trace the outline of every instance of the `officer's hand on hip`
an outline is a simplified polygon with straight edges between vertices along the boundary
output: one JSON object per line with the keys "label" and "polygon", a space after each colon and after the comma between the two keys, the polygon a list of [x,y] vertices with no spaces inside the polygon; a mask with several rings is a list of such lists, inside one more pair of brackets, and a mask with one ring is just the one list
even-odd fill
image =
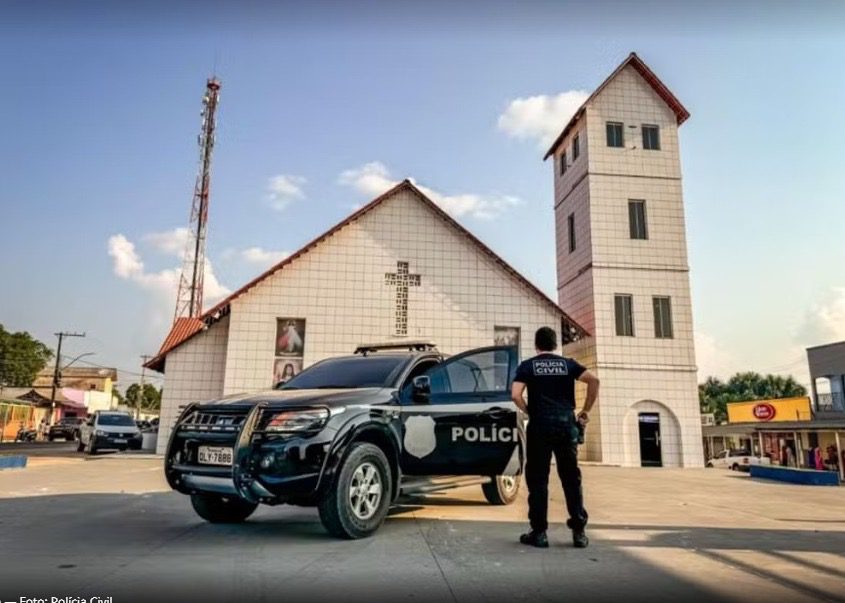
{"label": "officer's hand on hip", "polygon": [[582,425],[586,425],[589,421],[589,414],[585,411],[583,411],[578,414],[577,418],[578,422]]}

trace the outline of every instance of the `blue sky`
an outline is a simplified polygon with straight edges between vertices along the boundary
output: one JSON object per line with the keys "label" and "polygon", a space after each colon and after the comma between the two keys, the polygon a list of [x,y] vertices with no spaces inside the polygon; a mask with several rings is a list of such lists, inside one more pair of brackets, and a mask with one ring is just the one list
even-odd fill
{"label": "blue sky", "polygon": [[[555,295],[551,165],[542,162],[541,128],[558,127],[547,109],[563,92],[593,90],[631,50],[638,52],[693,114],[680,132],[699,361],[708,373],[750,369],[806,373],[803,346],[845,339],[844,206],[841,140],[845,139],[845,85],[840,77],[845,7],[831,3],[711,3],[706,11],[669,2],[631,3],[496,2],[453,4],[437,2],[145,3],[143,8],[114,7],[109,3],[6,2],[0,29],[0,117],[0,208],[2,212],[0,321],[9,329],[28,330],[53,346],[57,329],[87,331],[88,338],[68,343],[68,353],[97,352],[91,361],[125,369],[124,386],[139,369],[139,354],[156,352],[176,302],[168,287],[177,266],[178,228],[186,226],[197,161],[200,101],[206,77],[215,71],[223,82],[210,211],[209,254],[219,291],[237,288],[281,255],[294,250],[362,204],[382,182],[411,177],[436,192],[466,226],[551,295]],[[514,100],[533,98],[542,110],[525,116],[525,129],[499,125]]]}

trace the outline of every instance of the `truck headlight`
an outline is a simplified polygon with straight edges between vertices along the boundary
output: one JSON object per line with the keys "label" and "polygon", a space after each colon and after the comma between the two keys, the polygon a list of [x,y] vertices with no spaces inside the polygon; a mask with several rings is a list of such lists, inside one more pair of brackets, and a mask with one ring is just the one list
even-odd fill
{"label": "truck headlight", "polygon": [[104,431],[102,430],[96,430],[95,433],[96,436],[104,436],[106,435]]}
{"label": "truck headlight", "polygon": [[264,430],[268,432],[299,432],[317,430],[324,426],[330,414],[327,408],[314,408],[316,409],[294,410],[266,411],[269,418],[266,423]]}

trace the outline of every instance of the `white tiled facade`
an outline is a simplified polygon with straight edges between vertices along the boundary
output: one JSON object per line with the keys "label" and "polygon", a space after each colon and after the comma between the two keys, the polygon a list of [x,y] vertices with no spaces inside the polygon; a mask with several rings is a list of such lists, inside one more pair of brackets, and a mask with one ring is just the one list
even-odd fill
{"label": "white tiled facade", "polygon": [[[627,466],[640,466],[639,413],[659,412],[663,466],[702,466],[703,461],[682,191],[676,114],[631,65],[626,66],[588,103],[586,109],[555,150],[554,159],[559,305],[593,335],[585,341],[568,346],[565,351],[581,359],[601,380],[600,400],[587,433],[586,459]],[[614,294],[627,294],[633,297],[634,337],[616,335]],[[673,338],[656,338],[652,302],[654,295],[671,297]],[[629,231],[628,200],[645,200],[648,239],[632,239]],[[607,121],[624,123],[624,147],[608,147],[605,127]],[[659,126],[660,150],[643,150],[641,126],[645,124]],[[570,252],[568,217],[574,215],[576,249]],[[577,134],[580,140],[580,157],[572,161],[572,139]],[[569,166],[561,176],[560,160],[565,151]]]}
{"label": "white tiled facade", "polygon": [[173,423],[178,417],[181,408],[191,403],[216,398],[222,394],[225,373],[229,318],[226,317],[196,335],[185,344],[172,350],[167,356],[167,368],[161,406],[159,433],[157,443],[157,453],[164,454]]}
{"label": "white tiled facade", "polygon": [[533,333],[541,326],[550,326],[560,333],[562,315],[553,303],[532,291],[484,252],[472,240],[447,222],[410,190],[400,190],[233,301],[229,316],[167,354],[159,452],[163,451],[179,405],[233,393],[271,388],[277,317],[305,318],[306,322],[304,366],[330,356],[350,354],[357,345],[395,339],[396,288],[386,282],[386,274],[397,272],[398,262],[408,262],[409,273],[420,275],[420,284],[409,288],[407,338],[433,340],[441,351],[450,355],[472,348],[493,345],[495,325],[521,328],[521,357],[533,355]]}

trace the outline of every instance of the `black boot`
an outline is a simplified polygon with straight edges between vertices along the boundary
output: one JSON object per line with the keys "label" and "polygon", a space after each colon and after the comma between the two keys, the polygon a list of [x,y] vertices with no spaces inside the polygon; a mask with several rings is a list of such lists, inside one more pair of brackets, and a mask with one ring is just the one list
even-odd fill
{"label": "black boot", "polygon": [[536,531],[532,529],[527,533],[520,535],[520,541],[522,544],[529,545],[539,548],[547,548],[549,547],[547,536],[545,531]]}
{"label": "black boot", "polygon": [[589,544],[589,539],[586,534],[583,528],[572,531],[573,542],[574,548],[586,548]]}

